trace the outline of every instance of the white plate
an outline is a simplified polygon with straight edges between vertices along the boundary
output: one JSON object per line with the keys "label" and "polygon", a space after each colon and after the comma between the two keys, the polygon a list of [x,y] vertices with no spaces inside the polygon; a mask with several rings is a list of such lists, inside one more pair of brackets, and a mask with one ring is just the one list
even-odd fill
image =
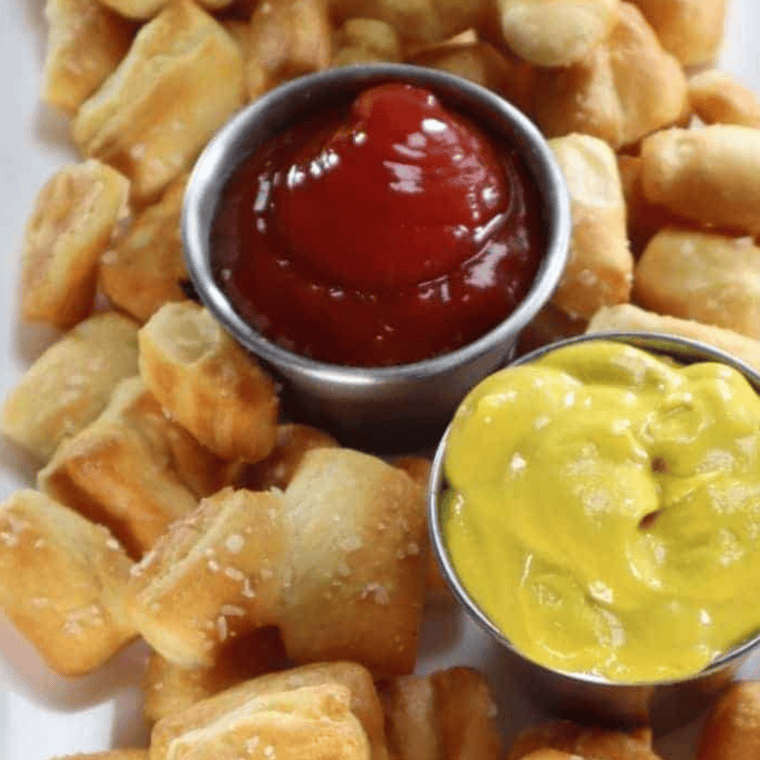
{"label": "white plate", "polygon": [[[66,120],[37,102],[45,46],[46,28],[43,15],[44,0],[11,0],[3,5],[0,33],[0,234],[4,250],[4,276],[0,278],[0,332],[5,347],[0,352],[0,397],[4,397],[28,365],[54,337],[52,330],[20,324],[17,316],[18,262],[24,223],[39,188],[52,173],[75,156],[67,140]],[[52,674],[0,614],[0,759],[5,760],[47,760],[55,756],[120,747],[141,746],[147,739],[141,717],[139,683],[146,652],[141,645],[133,646],[96,674],[80,680],[67,680]],[[498,696],[508,736],[538,717],[513,689],[497,648],[450,606],[428,609],[422,639],[420,669],[426,671],[453,664],[472,664],[486,671]],[[731,0],[723,65],[760,93],[760,59],[756,51],[760,30],[760,4],[755,0]],[[0,500],[19,486],[32,483],[32,463],[11,446],[0,444]],[[691,760],[696,725],[657,740],[659,749],[667,760]],[[746,675],[758,675],[760,663],[745,669]]]}

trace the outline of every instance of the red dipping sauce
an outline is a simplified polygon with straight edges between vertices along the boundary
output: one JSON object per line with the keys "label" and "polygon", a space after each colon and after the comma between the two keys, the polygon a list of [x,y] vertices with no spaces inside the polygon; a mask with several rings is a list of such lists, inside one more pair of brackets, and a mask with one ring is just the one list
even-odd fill
{"label": "red dipping sauce", "polygon": [[321,114],[273,139],[252,155],[232,175],[223,191],[212,234],[212,261],[215,279],[238,313],[265,337],[298,354],[334,364],[378,367],[410,363],[445,353],[472,342],[509,316],[529,290],[546,246],[538,189],[513,147],[489,135],[465,118],[442,107],[433,93],[410,85],[392,83],[366,90],[352,103]]}

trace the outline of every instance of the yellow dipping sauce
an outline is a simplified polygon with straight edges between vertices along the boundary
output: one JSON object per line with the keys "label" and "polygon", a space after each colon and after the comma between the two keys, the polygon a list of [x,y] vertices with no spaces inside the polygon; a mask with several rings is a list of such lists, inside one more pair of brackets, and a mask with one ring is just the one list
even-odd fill
{"label": "yellow dipping sauce", "polygon": [[509,368],[487,378],[469,394],[454,417],[444,465],[451,488],[442,509],[444,538],[459,579],[482,610],[518,649],[540,663],[563,671],[595,673],[616,681],[639,682],[691,675],[760,628],[760,399],[740,373],[722,364],[702,363],[681,367],[619,342],[592,341],[562,348],[526,365]]}

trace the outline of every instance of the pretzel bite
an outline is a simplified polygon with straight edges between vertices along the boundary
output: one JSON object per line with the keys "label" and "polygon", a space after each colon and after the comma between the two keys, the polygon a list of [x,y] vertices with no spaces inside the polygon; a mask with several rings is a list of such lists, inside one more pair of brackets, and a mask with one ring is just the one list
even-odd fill
{"label": "pretzel bite", "polygon": [[337,66],[371,62],[400,62],[402,58],[401,40],[393,27],[384,21],[368,18],[353,18],[347,20],[333,35],[331,66]]}
{"label": "pretzel bite", "polygon": [[585,727],[566,721],[558,721],[529,728],[519,734],[508,754],[506,760],[518,760],[538,751],[552,749],[562,753],[568,753],[595,760],[660,760],[659,756],[652,751],[652,732],[645,728],[629,733]]}
{"label": "pretzel bite", "polygon": [[615,156],[610,147],[601,140],[587,135],[575,134],[551,140],[549,144],[565,176],[570,192],[573,227],[569,261],[552,302],[572,317],[588,318],[601,306],[624,302],[630,299],[633,264],[626,233],[625,206],[620,178]]}
{"label": "pretzel bite", "polygon": [[131,24],[95,0],[47,0],[44,13],[49,24],[47,54],[44,67],[41,98],[45,102],[73,114],[114,70],[129,48],[134,32]]}
{"label": "pretzel bite", "polygon": [[760,129],[733,125],[713,125],[702,128],[665,130],[647,137],[642,144],[641,154],[642,184],[649,202],[662,204],[673,212],[702,224],[745,231],[755,235],[760,229]]}
{"label": "pretzel bite", "polygon": [[518,355],[524,354],[546,344],[582,333],[587,325],[587,320],[580,317],[572,317],[554,304],[548,303],[523,330],[520,335],[518,343]]}
{"label": "pretzel bite", "polygon": [[760,756],[760,683],[740,681],[732,684],[708,713],[700,739],[696,760],[737,760],[741,758],[747,760]]}
{"label": "pretzel bite", "polygon": [[130,319],[112,311],[96,315],[82,322],[56,342],[36,360],[5,400],[0,421],[2,433],[41,460],[47,461],[64,438],[78,433],[96,418],[106,406],[113,390],[120,381],[137,373],[137,325]]}
{"label": "pretzel bite", "polygon": [[139,368],[146,385],[171,416],[208,448],[224,459],[242,459],[252,462],[260,461],[271,452],[276,442],[279,405],[273,382],[254,360],[222,328],[208,311],[193,303],[187,302],[165,304],[139,332]]}
{"label": "pretzel bite", "polygon": [[197,509],[173,523],[152,549],[133,570],[129,586],[131,614],[141,634],[158,653],[175,664],[187,668],[213,666],[220,651],[238,636],[275,622],[283,580],[285,541],[283,522],[284,503],[281,495],[274,492],[256,492],[226,488],[201,502]]}
{"label": "pretzel bite", "polygon": [[39,194],[25,231],[21,278],[21,308],[24,319],[47,322],[61,328],[70,327],[85,318],[92,310],[96,284],[98,259],[117,234],[128,216],[128,201],[129,182],[123,175],[98,161],[93,160],[65,168],[52,177]]}
{"label": "pretzel bite", "polygon": [[279,0],[275,2],[261,2],[255,9],[250,19],[247,57],[245,67],[245,79],[249,101],[254,100],[268,90],[291,78],[327,68],[330,62],[332,32],[324,0]]}
{"label": "pretzel bite", "polygon": [[135,637],[135,631],[122,609],[123,593],[131,564],[123,549],[104,527],[97,526],[42,494],[31,490],[23,490],[15,493],[0,506],[0,607],[35,647],[51,668],[64,675],[80,675],[89,672],[109,659],[123,646]]}
{"label": "pretzel bite", "polygon": [[131,191],[135,202],[143,203],[156,197],[169,182],[188,168],[198,152],[212,135],[244,101],[243,66],[239,48],[219,23],[190,0],[175,0],[140,29],[127,55],[98,91],[81,106],[73,123],[73,139],[85,155],[96,157],[114,166],[132,180]]}
{"label": "pretzel bite", "polygon": [[495,721],[496,711],[487,683],[478,672],[470,668],[458,667],[425,676],[405,676],[382,683],[381,689],[386,715],[388,746],[394,760],[437,760],[454,756],[459,760],[502,760],[504,753],[501,737]]}
{"label": "pretzel bite", "polygon": [[186,297],[180,285],[187,277],[180,231],[180,215],[187,178],[184,174],[167,187],[159,201],[137,213],[126,235],[100,257],[99,283],[102,290],[115,305],[127,312],[140,322],[146,322],[166,301],[183,301]]}
{"label": "pretzel bite", "polygon": [[631,0],[637,5],[656,32],[666,50],[675,55],[684,66],[704,65],[714,62],[721,44],[727,4],[727,0],[700,0],[696,3],[692,0]]}
{"label": "pretzel bite", "polygon": [[151,758],[163,760],[236,760],[242,756],[265,760],[276,758],[283,760],[371,760],[369,741],[361,724],[350,709],[350,692],[346,687],[335,684],[324,684],[254,697],[242,707],[225,714],[215,721],[176,737],[171,743],[165,755],[156,755],[151,747]]}
{"label": "pretzel bite", "polygon": [[686,78],[678,61],[663,49],[654,33],[635,6],[621,1],[618,22],[608,38],[581,61],[564,69],[539,69],[535,70],[533,114],[540,128],[550,137],[579,132],[597,136],[616,148],[636,142],[652,131],[677,122],[688,110]]}
{"label": "pretzel bite", "polygon": [[289,543],[288,570],[279,622],[288,656],[297,663],[337,659],[353,660],[367,666],[376,676],[410,673],[415,663],[427,554],[427,530],[423,490],[404,473],[375,457],[345,448],[309,450],[284,493],[287,509],[284,516]]}
{"label": "pretzel bite", "polygon": [[688,83],[688,93],[691,106],[696,115],[707,124],[719,123],[740,125],[751,127],[760,128],[760,101],[755,93],[747,88],[729,73],[711,69],[692,76]]}
{"label": "pretzel bite", "polygon": [[637,302],[644,307],[661,313],[727,328],[755,339],[760,339],[760,284],[757,280],[757,273],[760,269],[760,250],[749,237],[738,238],[706,232],[668,228],[656,234],[649,243],[636,267],[634,292]]}
{"label": "pretzel bite", "polygon": [[371,675],[361,666],[347,662],[330,662],[310,665],[258,677],[197,703],[186,710],[164,718],[154,727],[151,738],[150,760],[162,760],[169,756],[170,749],[176,740],[190,731],[201,729],[213,724],[228,715],[256,704],[256,700],[269,695],[283,694],[306,688],[336,686],[347,690],[349,696],[348,707],[361,724],[369,742],[371,760],[386,760],[388,756],[385,744],[383,712]]}
{"label": "pretzel bite", "polygon": [[316,448],[337,447],[341,444],[329,434],[311,426],[294,423],[278,424],[276,444],[271,453],[264,459],[245,468],[240,480],[240,485],[251,490],[267,490],[271,488],[285,489],[295,473],[307,451]]}
{"label": "pretzel bite", "polygon": [[41,489],[96,522],[105,524],[122,542],[132,556],[139,557],[152,546],[171,521],[195,508],[198,496],[215,491],[228,479],[225,464],[202,447],[181,427],[166,417],[160,406],[137,377],[122,382],[116,389],[108,406],[98,419],[76,436],[64,442],[49,463],[38,475],[38,484]]}
{"label": "pretzel bite", "polygon": [[587,329],[588,333],[611,332],[649,332],[662,333],[694,339],[714,346],[735,356],[760,372],[760,342],[730,330],[693,321],[666,316],[647,311],[632,305],[621,305],[600,309],[591,319]]}
{"label": "pretzel bite", "polygon": [[498,13],[503,37],[508,46],[520,57],[534,64],[547,67],[567,66],[580,60],[588,55],[610,35],[618,20],[620,0],[517,0],[496,0],[495,6]]}
{"label": "pretzel bite", "polygon": [[224,690],[260,675],[284,669],[288,664],[278,629],[273,626],[254,630],[247,635],[237,637],[220,651],[213,665],[207,668],[183,668],[170,662],[154,652],[150,657],[143,682],[145,696],[144,713],[147,720],[153,724],[166,717],[180,712],[200,701]]}

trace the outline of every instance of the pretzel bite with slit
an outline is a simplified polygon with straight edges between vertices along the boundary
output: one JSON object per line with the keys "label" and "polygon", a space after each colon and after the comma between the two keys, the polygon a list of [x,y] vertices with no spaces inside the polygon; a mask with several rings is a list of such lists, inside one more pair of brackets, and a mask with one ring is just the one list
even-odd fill
{"label": "pretzel bite with slit", "polygon": [[219,652],[213,665],[206,668],[184,668],[174,664],[154,652],[150,657],[143,681],[143,689],[145,694],[144,713],[149,723],[155,723],[166,717],[180,712],[200,701],[257,676],[282,670],[290,665],[286,657],[280,634],[276,627],[264,627],[234,639]]}
{"label": "pretzel bite with slit", "polygon": [[613,332],[647,332],[662,333],[689,338],[706,343],[735,356],[760,372],[760,342],[730,330],[689,320],[666,316],[642,309],[636,306],[627,304],[602,308],[591,318],[586,333]]}
{"label": "pretzel bite with slit", "polygon": [[754,92],[746,87],[732,74],[713,69],[697,73],[688,80],[688,93],[691,106],[696,115],[707,124],[733,124],[756,128],[760,128],[760,100]]}
{"label": "pretzel bite with slit", "polygon": [[243,62],[238,46],[215,19],[190,0],[175,0],[164,7],[159,14],[142,26],[124,59],[93,96],[83,103],[73,122],[72,133],[76,144],[84,154],[109,163],[131,179],[131,195],[138,205],[156,198],[167,184],[187,169],[210,137],[244,103]]}
{"label": "pretzel bite with slit", "polygon": [[634,296],[641,306],[661,313],[730,329],[755,339],[760,339],[760,283],[757,279],[757,273],[760,269],[760,250],[749,237],[736,238],[715,233],[667,228],[656,234],[649,243],[636,267]]}
{"label": "pretzel bite with slit", "polygon": [[245,75],[248,100],[253,101],[267,91],[289,79],[325,69],[330,63],[332,51],[332,29],[324,0],[279,0],[275,2],[262,2],[258,4],[250,19]]}
{"label": "pretzel bite with slit", "polygon": [[389,751],[394,760],[438,760],[442,758],[456,758],[460,760],[502,760],[504,752],[501,736],[495,720],[497,711],[484,677],[471,668],[457,667],[424,676],[412,675],[389,680],[380,685],[380,692],[384,703]]}
{"label": "pretzel bite with slit", "polygon": [[711,709],[705,722],[700,739],[697,754],[697,760],[748,760],[760,756],[760,682],[739,681],[732,684]]}
{"label": "pretzel bite with slit", "polygon": [[756,234],[760,231],[760,129],[742,126],[717,124],[700,128],[682,129],[675,128],[655,133],[643,141],[641,151],[642,186],[649,202],[661,204],[675,213],[704,225]]}
{"label": "pretzel bite with slit", "polygon": [[180,232],[180,215],[187,178],[183,174],[168,186],[158,201],[137,213],[127,233],[101,256],[99,270],[99,285],[111,302],[131,315],[143,324],[166,302],[186,300],[180,282],[188,278]]}
{"label": "pretzel bite with slit", "polygon": [[38,484],[41,489],[94,521],[106,525],[120,539],[131,555],[138,558],[153,546],[171,521],[195,508],[199,497],[218,490],[236,475],[234,464],[223,462],[203,447],[175,422],[167,418],[159,404],[145,388],[140,379],[136,377],[124,381],[116,388],[109,404],[99,418],[77,435],[62,444],[46,467],[38,473]]}
{"label": "pretzel bite with slit", "polygon": [[151,738],[150,760],[163,760],[169,757],[170,750],[176,740],[189,732],[205,728],[217,722],[225,716],[243,710],[255,709],[256,701],[263,697],[280,694],[285,694],[305,688],[317,688],[327,686],[336,686],[346,690],[349,695],[348,706],[352,714],[356,716],[368,739],[371,760],[387,760],[382,709],[372,678],[368,671],[355,663],[343,662],[330,662],[304,666],[255,678],[195,704],[187,709],[163,719],[154,727]]}
{"label": "pretzel bite with slit", "polygon": [[279,405],[274,383],[252,356],[248,355],[224,330],[207,310],[194,303],[186,302],[165,304],[139,332],[139,368],[146,385],[169,414],[203,444],[224,459],[243,459],[250,462],[258,461],[269,455],[276,443]]}
{"label": "pretzel bite with slit", "polygon": [[115,387],[122,380],[137,374],[137,324],[130,319],[115,312],[107,312],[95,315],[83,321],[45,351],[32,365],[5,399],[0,424],[3,434],[43,461],[47,461],[64,438],[75,435],[96,419],[106,406]]}
{"label": "pretzel bite with slit", "polygon": [[33,213],[26,225],[22,258],[21,281],[21,313],[26,320],[46,322],[61,328],[68,328],[87,317],[92,310],[96,287],[98,259],[118,234],[129,215],[128,198],[130,183],[122,174],[99,161],[90,160],[83,163],[67,167],[53,176],[37,196]]}
{"label": "pretzel bite with slit", "polygon": [[227,488],[201,501],[197,509],[171,524],[152,549],[133,569],[129,586],[131,615],[142,635],[160,655],[181,667],[212,667],[221,651],[234,639],[275,622],[282,588],[286,536],[283,525],[284,499],[276,492],[254,492]]}
{"label": "pretzel bite with slit", "polygon": [[579,61],[588,55],[608,37],[617,23],[620,4],[619,0],[496,0],[495,6],[504,40],[511,49],[522,58],[536,65],[547,67],[563,67]]}
{"label": "pretzel bite with slit", "polygon": [[728,0],[659,0],[632,0],[642,12],[657,34],[665,49],[672,53],[685,66],[697,66],[713,63],[719,51],[723,36],[725,18]]}
{"label": "pretzel bite with slit", "polygon": [[50,667],[58,673],[69,676],[82,675],[100,666],[137,635],[124,611],[123,596],[131,564],[123,549],[105,528],[92,523],[41,493],[31,490],[21,490],[11,495],[0,507],[0,607],[31,642]]}
{"label": "pretzel bite with slit", "polygon": [[428,543],[424,491],[405,473],[372,456],[348,449],[314,449],[307,453],[283,495],[287,505],[284,518],[289,550],[279,623],[288,656],[297,663],[342,659],[360,662],[377,676],[410,673],[414,667],[423,596]]}
{"label": "pretzel bite with slit", "polygon": [[402,58],[402,47],[401,42],[394,28],[386,22],[369,18],[353,18],[348,20],[333,33],[331,66],[338,66],[374,62],[400,62]]}
{"label": "pretzel bite with slit", "polygon": [[607,39],[580,61],[563,69],[537,68],[534,72],[534,90],[533,115],[538,125],[548,137],[562,136],[574,132],[589,134],[603,139],[616,149],[636,142],[649,133],[677,122],[688,113],[687,81],[679,62],[662,48],[655,34],[636,7],[621,1],[618,22]]}
{"label": "pretzel bite with slit", "polygon": [[133,25],[96,0],[46,0],[45,13],[48,24],[48,35],[47,54],[44,67],[41,98],[45,102],[73,114],[113,71],[129,49],[134,33]]}
{"label": "pretzel bite with slit", "polygon": [[633,260],[628,243],[626,227],[626,211],[621,182],[615,155],[606,142],[588,135],[574,134],[566,137],[550,140],[549,144],[567,181],[570,195],[573,226],[569,261],[551,302],[573,318],[588,318],[601,306],[629,301],[633,274]]}

